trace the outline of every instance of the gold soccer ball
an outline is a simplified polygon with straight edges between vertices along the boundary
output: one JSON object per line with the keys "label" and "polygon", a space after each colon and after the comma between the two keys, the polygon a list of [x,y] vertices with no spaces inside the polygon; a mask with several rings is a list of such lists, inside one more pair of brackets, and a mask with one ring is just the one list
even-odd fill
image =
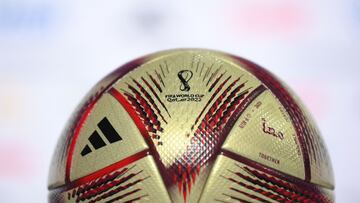
{"label": "gold soccer ball", "polygon": [[297,98],[272,74],[255,64],[239,57],[215,51],[192,49],[180,49],[156,53],[134,60],[111,73],[97,84],[85,98],[73,115],[59,140],[51,166],[49,180],[49,202],[149,202],[158,203],[177,202],[181,203],[204,202],[318,202],[327,203],[334,202],[334,183],[331,162],[325,145],[314,122]]}

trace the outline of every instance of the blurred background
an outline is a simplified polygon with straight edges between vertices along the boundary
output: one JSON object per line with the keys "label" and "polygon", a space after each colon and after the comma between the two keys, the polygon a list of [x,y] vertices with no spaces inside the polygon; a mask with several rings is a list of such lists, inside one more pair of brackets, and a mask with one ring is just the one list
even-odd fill
{"label": "blurred background", "polygon": [[330,0],[304,1],[281,0],[267,1],[251,0],[203,0],[161,1],[153,0],[105,1],[65,0],[61,1],[39,0],[0,0],[0,190],[1,202],[47,202],[47,179],[50,160],[60,133],[70,115],[87,91],[106,74],[128,61],[148,53],[165,49],[187,47],[208,48],[224,51],[247,58],[263,66],[278,76],[297,92],[312,113],[321,130],[331,156],[335,173],[337,202],[360,202],[359,186],[360,146],[359,124],[360,114],[360,0]]}

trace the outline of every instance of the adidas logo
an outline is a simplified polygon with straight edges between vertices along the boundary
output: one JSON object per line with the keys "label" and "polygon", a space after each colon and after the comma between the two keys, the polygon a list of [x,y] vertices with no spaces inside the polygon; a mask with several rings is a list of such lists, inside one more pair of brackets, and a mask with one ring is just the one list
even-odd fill
{"label": "adidas logo", "polygon": [[[102,133],[110,144],[118,141],[122,140],[121,136],[119,135],[106,117],[104,117],[97,125]],[[95,150],[99,149],[107,145],[99,133],[95,130],[89,137],[88,140]],[[86,156],[88,154],[92,152],[92,150],[89,145],[88,143],[82,150],[81,153],[82,156]]]}

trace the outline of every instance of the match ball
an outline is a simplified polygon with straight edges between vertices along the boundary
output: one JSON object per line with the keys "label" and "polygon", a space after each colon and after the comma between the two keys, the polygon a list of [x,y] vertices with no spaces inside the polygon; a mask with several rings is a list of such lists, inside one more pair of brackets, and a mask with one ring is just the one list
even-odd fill
{"label": "match ball", "polygon": [[155,53],[132,61],[115,70],[99,82],[88,94],[73,114],[60,138],[51,163],[48,185],[49,191],[48,202],[133,202],[174,203],[245,202],[316,202],[327,203],[334,202],[334,183],[331,162],[325,145],[313,120],[296,96],[276,77],[261,67],[245,59],[225,53],[215,51],[196,49],[180,49]]}

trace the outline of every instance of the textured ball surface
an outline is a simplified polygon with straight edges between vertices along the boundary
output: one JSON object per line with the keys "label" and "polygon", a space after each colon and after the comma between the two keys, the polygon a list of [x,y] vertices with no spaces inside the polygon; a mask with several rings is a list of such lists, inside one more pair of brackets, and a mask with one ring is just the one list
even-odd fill
{"label": "textured ball surface", "polygon": [[278,79],[262,68],[244,59],[220,52],[194,49],[179,49],[152,54],[133,61],[119,68],[98,83],[85,98],[71,118],[59,141],[51,165],[49,180],[49,202],[189,202],[334,202],[334,186],[332,168],[327,151],[316,126],[307,112],[301,104]]}

